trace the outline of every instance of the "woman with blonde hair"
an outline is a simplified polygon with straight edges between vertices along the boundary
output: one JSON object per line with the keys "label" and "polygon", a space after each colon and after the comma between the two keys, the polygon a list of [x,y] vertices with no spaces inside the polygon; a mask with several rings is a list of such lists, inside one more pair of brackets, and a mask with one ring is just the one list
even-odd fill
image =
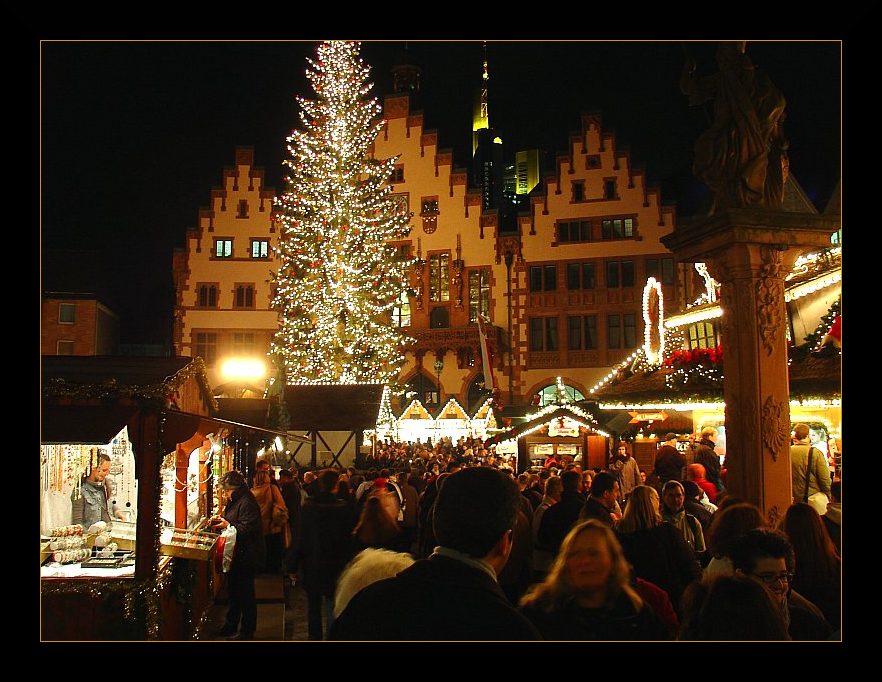
{"label": "woman with blonde hair", "polygon": [[668,632],[655,613],[630,584],[630,569],[614,531],[596,520],[590,519],[576,525],[567,534],[546,579],[533,587],[520,601],[521,610],[547,640],[661,640],[669,638]]}
{"label": "woman with blonde hair", "polygon": [[675,609],[680,613],[680,601],[685,588],[692,582],[701,577],[701,567],[695,559],[692,550],[675,527],[663,521],[660,513],[658,492],[652,486],[637,486],[633,491],[622,517],[615,529],[626,557],[633,567],[636,576],[653,583],[666,591]]}

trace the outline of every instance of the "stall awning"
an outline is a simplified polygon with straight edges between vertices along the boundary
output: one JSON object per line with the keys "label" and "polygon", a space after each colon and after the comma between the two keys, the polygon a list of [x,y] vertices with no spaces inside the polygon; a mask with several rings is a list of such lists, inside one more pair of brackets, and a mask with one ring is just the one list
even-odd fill
{"label": "stall awning", "polygon": [[110,405],[43,405],[41,411],[41,444],[60,443],[106,445],[127,425],[132,425],[140,408],[136,406]]}

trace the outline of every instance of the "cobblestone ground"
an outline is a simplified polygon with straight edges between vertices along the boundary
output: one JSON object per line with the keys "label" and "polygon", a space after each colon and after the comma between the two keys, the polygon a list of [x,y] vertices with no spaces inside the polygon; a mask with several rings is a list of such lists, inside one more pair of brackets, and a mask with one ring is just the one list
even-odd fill
{"label": "cobblestone ground", "polygon": [[[305,592],[300,585],[293,585],[285,575],[258,575],[255,582],[258,602],[258,622],[254,640],[263,641],[308,641],[307,630],[307,601]],[[215,637],[211,634],[222,626],[227,607],[225,595],[222,590],[216,602],[209,610],[207,620],[203,630],[205,634],[203,639],[224,641],[223,637]]]}

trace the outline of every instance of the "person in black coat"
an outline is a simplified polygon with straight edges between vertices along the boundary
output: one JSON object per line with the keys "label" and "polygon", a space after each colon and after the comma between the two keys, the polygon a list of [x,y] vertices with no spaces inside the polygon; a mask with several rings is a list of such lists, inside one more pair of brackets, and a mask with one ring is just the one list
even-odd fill
{"label": "person in black coat", "polygon": [[560,501],[548,508],[543,515],[538,533],[538,538],[541,545],[548,548],[552,553],[556,552],[564,538],[570,529],[579,519],[579,515],[585,503],[585,497],[582,491],[582,475],[578,472],[571,470],[562,473],[560,477],[563,488]]}
{"label": "person in black coat", "polygon": [[[230,639],[253,640],[257,622],[257,608],[254,582],[260,547],[264,541],[262,531],[260,507],[248,487],[244,476],[239,471],[230,471],[222,477],[220,484],[226,504],[222,515],[211,518],[210,525],[219,532],[231,526],[236,527],[236,544],[230,569],[226,576],[229,604],[224,625],[216,634]],[[241,630],[237,633],[241,618]]]}
{"label": "person in black coat", "polygon": [[675,527],[661,520],[658,493],[651,486],[638,486],[634,490],[623,515],[615,530],[626,558],[633,567],[635,575],[653,583],[667,592],[675,609],[680,614],[680,604],[683,593],[689,584],[702,576],[701,568],[689,546]]}
{"label": "person in black coat", "polygon": [[540,638],[534,627],[510,605],[497,581],[497,576],[507,561],[512,545],[511,535],[519,505],[519,491],[512,479],[491,468],[476,467],[463,469],[447,477],[438,494],[432,519],[435,536],[439,544],[429,558],[419,560],[396,576],[372,584],[355,595],[332,625],[329,640],[534,640]]}
{"label": "person in black coat", "polygon": [[337,497],[339,472],[330,468],[321,472],[317,480],[320,485],[320,491],[306,500],[302,508],[301,521],[301,568],[303,575],[303,585],[307,594],[308,616],[308,637],[312,640],[322,640],[322,608],[324,604],[328,628],[333,620],[333,604],[337,578],[353,555],[351,535],[356,520],[349,506]]}
{"label": "person in black coat", "polygon": [[701,432],[701,438],[698,445],[695,450],[694,458],[694,462],[701,464],[705,467],[705,478],[716,486],[719,493],[725,492],[725,487],[722,482],[721,473],[722,468],[719,455],[715,451],[715,441],[717,437],[717,430],[712,427],[704,427]]}

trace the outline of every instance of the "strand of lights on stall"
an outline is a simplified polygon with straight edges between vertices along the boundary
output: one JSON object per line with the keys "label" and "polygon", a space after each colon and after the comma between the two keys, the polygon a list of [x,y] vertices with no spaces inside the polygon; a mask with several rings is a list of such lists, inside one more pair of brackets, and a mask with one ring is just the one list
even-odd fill
{"label": "strand of lights on stall", "polygon": [[[662,286],[654,277],[649,277],[644,288],[642,305],[644,325],[644,353],[649,363],[659,363],[665,346],[664,301]],[[652,290],[656,292],[658,299],[658,323],[657,330],[659,337],[659,346],[657,352],[653,351],[651,343],[652,329],[652,321],[649,307]]]}
{"label": "strand of lights on stall", "polygon": [[841,281],[842,275],[841,269],[834,272],[829,273],[820,277],[793,287],[785,292],[784,297],[785,302],[793,301],[833,285]]}

